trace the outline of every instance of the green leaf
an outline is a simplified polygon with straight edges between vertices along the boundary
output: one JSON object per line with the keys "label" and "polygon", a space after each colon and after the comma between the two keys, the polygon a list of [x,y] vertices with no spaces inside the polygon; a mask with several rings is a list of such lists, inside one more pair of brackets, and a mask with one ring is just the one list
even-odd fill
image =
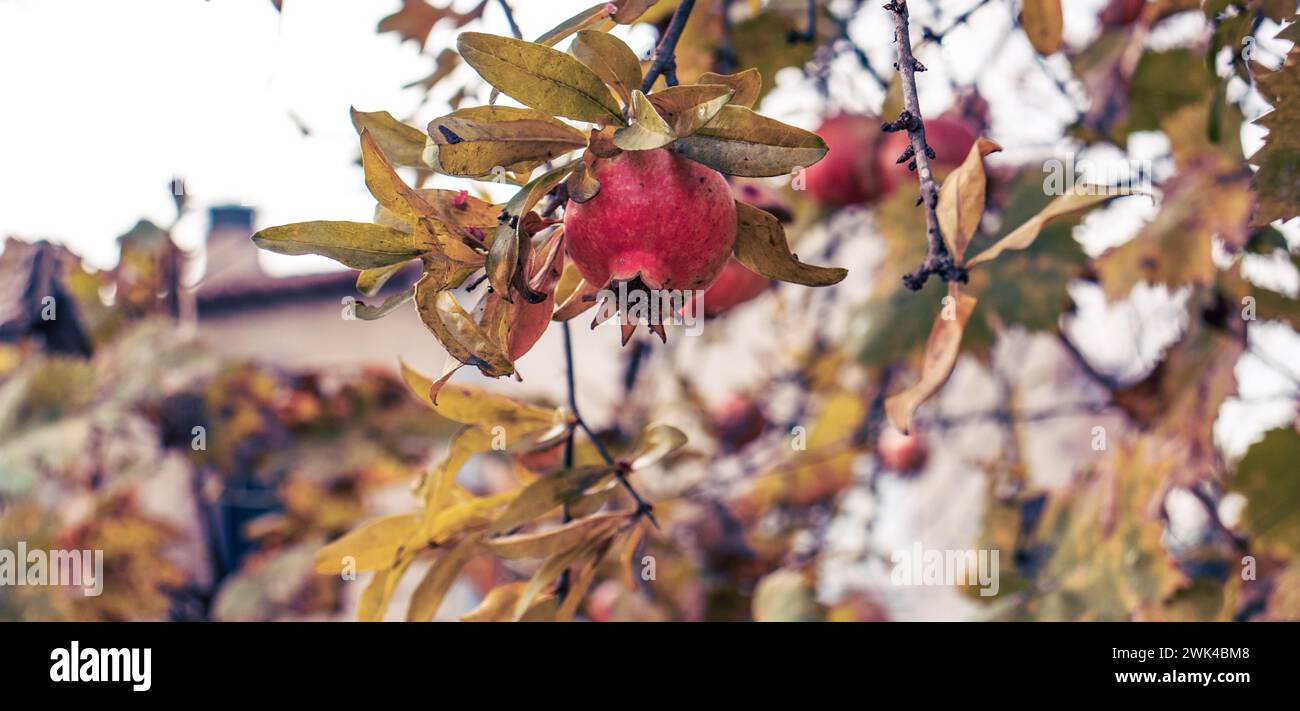
{"label": "green leaf", "polygon": [[572,56],[541,45],[520,40],[481,33],[465,32],[458,37],[457,46],[463,58],[487,81],[499,90],[524,104],[540,111],[581,121],[624,123],[617,101],[597,75]]}
{"label": "green leaf", "polygon": [[1300,477],[1295,476],[1295,463],[1300,460],[1300,435],[1293,427],[1285,427],[1267,432],[1263,439],[1251,447],[1238,464],[1229,489],[1246,497],[1247,503],[1242,515],[1243,524],[1253,537],[1253,543],[1262,550],[1281,557],[1291,558],[1300,553]]}
{"label": "green leaf", "polygon": [[660,148],[671,143],[676,137],[667,122],[661,117],[645,95],[639,89],[633,91],[630,107],[630,125],[620,128],[615,132],[613,142],[619,148],[625,150],[650,150]]}
{"label": "green leaf", "polygon": [[330,258],[354,269],[371,269],[405,262],[422,254],[414,245],[411,235],[388,227],[367,223],[324,221],[314,221],[267,228],[256,233],[252,238],[257,247],[281,254],[292,255],[316,254]]}
{"label": "green leaf", "polygon": [[736,258],[752,271],[770,278],[811,286],[825,286],[841,282],[847,275],[847,270],[842,268],[817,267],[800,262],[791,252],[782,225],[776,217],[767,212],[741,202],[736,202],[738,224],[736,238],[733,248]]}
{"label": "green leaf", "polygon": [[575,501],[586,491],[614,475],[614,469],[607,465],[598,465],[563,470],[551,475],[540,478],[526,487],[511,503],[489,529],[489,533],[499,533],[508,531],[544,515],[565,503]]}
{"label": "green leaf", "polygon": [[351,107],[351,118],[358,135],[365,131],[370,132],[388,160],[394,164],[407,167],[429,168],[422,158],[427,138],[419,129],[399,121],[386,111],[372,112],[361,112]]}
{"label": "green leaf", "polygon": [[530,109],[500,106],[481,106],[457,111],[433,120],[428,126],[430,140],[426,154],[427,162],[435,171],[449,175],[476,178],[491,175],[500,175],[502,171],[527,172],[516,168],[526,168],[529,172],[535,166],[587,145],[587,139],[584,133],[544,113]]}
{"label": "green leaf", "polygon": [[704,72],[696,83],[702,85],[716,84],[730,87],[734,92],[728,103],[752,109],[760,94],[762,87],[762,76],[758,69],[752,68],[734,74],[724,75],[711,72]]}
{"label": "green leaf", "polygon": [[625,104],[630,103],[633,91],[639,88],[642,80],[642,71],[640,61],[632,50],[621,40],[605,32],[583,30],[578,33],[569,50],[575,57],[590,69],[615,91]]}
{"label": "green leaf", "polygon": [[828,152],[825,142],[815,134],[763,116],[741,106],[725,106],[710,123],[691,136],[680,139],[674,144],[676,151],[686,157],[725,173],[746,177],[765,177],[788,174],[796,167],[808,167],[820,160]]}

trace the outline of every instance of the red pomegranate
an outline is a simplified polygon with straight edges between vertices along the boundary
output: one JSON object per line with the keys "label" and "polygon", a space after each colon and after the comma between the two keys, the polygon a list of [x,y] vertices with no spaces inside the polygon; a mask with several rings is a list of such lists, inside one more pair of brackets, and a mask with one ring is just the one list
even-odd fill
{"label": "red pomegranate", "polygon": [[612,282],[641,280],[650,289],[693,290],[708,288],[718,276],[729,258],[735,238],[737,219],[731,190],[722,174],[664,149],[623,152],[612,158],[597,160],[593,168],[601,186],[598,195],[583,203],[568,201],[564,218],[567,251],[587,283],[605,286]]}
{"label": "red pomegranate", "polygon": [[835,207],[873,202],[885,192],[881,179],[876,154],[882,136],[881,121],[878,117],[862,115],[841,114],[827,119],[815,132],[826,141],[829,151],[822,160],[808,168],[806,174],[807,190],[820,205]]}

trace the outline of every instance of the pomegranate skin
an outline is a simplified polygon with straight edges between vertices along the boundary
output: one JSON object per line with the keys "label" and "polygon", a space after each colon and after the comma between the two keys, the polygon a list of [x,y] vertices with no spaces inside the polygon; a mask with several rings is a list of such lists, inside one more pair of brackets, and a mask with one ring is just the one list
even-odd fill
{"label": "pomegranate skin", "polygon": [[1145,0],[1112,0],[1100,11],[1099,18],[1103,26],[1107,28],[1114,28],[1126,26],[1137,20],[1144,8]]}
{"label": "pomegranate skin", "polygon": [[[945,170],[954,169],[962,163],[979,136],[975,127],[965,118],[946,114],[925,122],[926,139],[936,156],[931,162],[934,168]],[[880,173],[885,183],[885,192],[890,193],[900,185],[916,182],[915,173],[907,169],[908,162],[896,163],[898,157],[904,153],[910,141],[908,133],[901,131],[888,134],[883,140],[879,152]]]}
{"label": "pomegranate skin", "polygon": [[816,132],[827,143],[828,151],[825,158],[806,169],[807,189],[817,202],[825,206],[834,207],[873,202],[882,195],[883,191],[876,158],[877,148],[882,136],[879,117],[841,114],[826,119]]}
{"label": "pomegranate skin", "polygon": [[650,288],[672,290],[705,290],[718,277],[731,253],[737,226],[735,205],[729,185],[720,173],[664,149],[622,152],[613,158],[596,160],[594,168],[601,187],[598,195],[584,203],[568,201],[565,213],[566,249],[587,283],[604,286],[613,281],[628,281],[638,277]]}
{"label": "pomegranate skin", "polygon": [[[705,316],[714,316],[722,314],[743,303],[750,301],[764,292],[771,283],[770,279],[754,272],[733,257],[727,263],[716,280],[705,292],[703,298],[703,310]],[[693,308],[693,302],[687,304],[687,308]]]}

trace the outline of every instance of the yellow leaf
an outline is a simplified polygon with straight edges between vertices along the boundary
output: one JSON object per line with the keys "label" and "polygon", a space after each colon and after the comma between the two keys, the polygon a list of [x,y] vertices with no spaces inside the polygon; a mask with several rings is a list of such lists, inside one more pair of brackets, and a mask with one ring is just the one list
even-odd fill
{"label": "yellow leaf", "polygon": [[680,85],[652,93],[647,98],[657,112],[669,125],[673,134],[679,138],[692,135],[709,123],[730,100],[733,94],[732,88],[724,85],[713,84],[709,85]]}
{"label": "yellow leaf", "polygon": [[490,496],[476,497],[443,508],[430,518],[426,529],[428,541],[437,544],[441,544],[471,528],[485,527],[490,524],[497,511],[518,496],[521,491],[517,489]]}
{"label": "yellow leaf", "polygon": [[371,269],[405,262],[419,256],[421,252],[414,246],[411,235],[391,228],[369,223],[322,221],[314,221],[266,228],[253,235],[253,242],[262,249],[286,255],[316,254],[330,258],[354,269]]}
{"label": "yellow leaf", "polygon": [[892,424],[903,433],[910,433],[912,417],[917,407],[937,392],[948,379],[956,362],[965,326],[976,304],[976,299],[960,293],[956,283],[950,283],[948,297],[935,322],[926,344],[920,381],[902,392],[886,399],[885,410]]}
{"label": "yellow leaf", "polygon": [[373,296],[378,293],[391,277],[405,266],[406,262],[399,262],[387,266],[362,270],[358,275],[356,285],[357,291],[366,296]]}
{"label": "yellow leaf", "polygon": [[315,570],[322,574],[340,574],[346,569],[361,572],[392,566],[403,547],[419,529],[421,514],[396,514],[381,517],[360,526],[320,549],[315,556]]}
{"label": "yellow leaf", "polygon": [[732,104],[752,109],[759,96],[762,86],[762,79],[759,70],[754,67],[734,74],[724,75],[711,72],[706,72],[701,75],[697,83],[701,85],[712,84],[720,84],[730,87],[734,92],[729,101]]}
{"label": "yellow leaf", "polygon": [[720,110],[713,120],[694,135],[679,139],[674,145],[675,150],[686,157],[728,174],[746,177],[765,177],[788,174],[796,167],[808,167],[820,160],[827,152],[825,141],[815,134],[758,114],[742,106],[729,105]]}
{"label": "yellow leaf", "polygon": [[404,183],[396,173],[368,131],[363,130],[360,139],[363,166],[367,188],[379,203],[399,219],[413,226],[422,218],[429,218],[433,216],[433,210],[415,191]]}
{"label": "yellow leaf", "polygon": [[367,131],[372,135],[387,159],[394,164],[409,167],[428,168],[422,157],[428,137],[417,128],[397,120],[386,111],[372,112],[362,112],[350,108],[352,122],[358,134]]}
{"label": "yellow leaf", "polygon": [[427,621],[433,618],[441,604],[447,592],[455,581],[463,567],[477,549],[479,536],[475,534],[467,536],[436,560],[431,566],[413,593],[408,610],[407,621]]}
{"label": "yellow leaf", "polygon": [[[478,607],[461,617],[462,622],[504,622],[512,619],[516,603],[528,585],[527,581],[518,581],[497,586],[488,592]],[[554,596],[544,595],[537,598],[522,619],[527,622],[546,614],[544,609],[555,604]]]}
{"label": "yellow leaf", "polygon": [[969,268],[990,261],[1006,251],[1024,249],[1031,245],[1048,222],[1056,218],[1068,215],[1092,208],[1120,196],[1136,193],[1128,188],[1108,188],[1109,194],[1103,193],[1101,189],[1097,189],[1097,194],[1089,194],[1087,189],[1094,186],[1083,186],[1084,190],[1057,197],[1042,210],[1029,220],[974,257],[965,265]]}
{"label": "yellow leaf", "polygon": [[[556,622],[567,622],[571,621],[596,576],[598,560],[594,559],[585,562],[579,569],[577,574],[573,576],[563,602],[559,605],[554,618]],[[527,622],[527,613],[522,619]]]}
{"label": "yellow leaf", "polygon": [[1021,21],[1030,42],[1038,53],[1043,56],[1048,56],[1058,51],[1062,43],[1063,29],[1063,18],[1060,0],[1023,0],[1022,7]]}
{"label": "yellow leaf", "polygon": [[986,179],[983,158],[990,154],[1001,150],[1000,145],[981,137],[971,148],[964,162],[946,178],[940,191],[937,213],[942,236],[950,254],[956,262],[960,263],[972,237],[978,228],[985,206]]}
{"label": "yellow leaf", "polygon": [[623,123],[622,115],[616,99],[598,76],[574,57],[542,45],[500,36],[465,31],[458,37],[457,46],[463,58],[491,85],[525,105],[555,116],[562,116],[580,121]]}
{"label": "yellow leaf", "polygon": [[605,465],[595,465],[564,470],[542,478],[526,487],[491,526],[488,533],[499,533],[511,530],[548,513],[565,503],[575,501],[585,492],[613,475],[614,469]]}
{"label": "yellow leaf", "polygon": [[514,535],[485,540],[484,545],[497,556],[508,559],[526,559],[545,558],[562,553],[593,537],[613,528],[628,518],[628,513],[608,513],[594,515],[540,531]]}
{"label": "yellow leaf", "polygon": [[528,425],[522,430],[549,426],[555,418],[555,409],[534,405],[472,385],[457,383],[445,385],[435,406],[428,397],[428,391],[433,381],[411,368],[404,362],[400,362],[402,377],[411,388],[413,393],[443,417],[462,424],[489,426],[500,425],[509,429],[516,425]]}
{"label": "yellow leaf", "polygon": [[565,20],[558,25],[537,38],[535,43],[549,47],[553,46],[574,33],[597,24],[610,18],[610,14],[608,9],[609,3],[598,3]]}
{"label": "yellow leaf", "polygon": [[642,432],[636,445],[632,448],[632,452],[627,458],[631,460],[630,469],[636,471],[653,466],[661,461],[666,457],[679,449],[687,443],[687,435],[680,430],[669,425],[656,423],[649,426]]}
{"label": "yellow leaf", "polygon": [[569,50],[575,57],[590,69],[615,91],[625,104],[630,103],[633,91],[638,90],[642,80],[642,71],[640,62],[635,53],[621,40],[607,33],[589,30],[583,30],[578,33]]}
{"label": "yellow leaf", "polygon": [[750,270],[767,277],[810,286],[824,286],[841,282],[847,275],[847,270],[840,268],[817,267],[800,262],[790,250],[783,227],[776,217],[765,211],[737,201],[736,206],[738,225],[736,238],[733,248],[736,258]]}
{"label": "yellow leaf", "polygon": [[629,533],[620,557],[620,567],[623,573],[624,583],[629,592],[636,592],[638,588],[635,570],[635,559],[638,548],[644,536],[648,519],[643,518],[632,527]]}
{"label": "yellow leaf", "polygon": [[630,124],[617,130],[614,135],[613,142],[619,148],[630,151],[637,150],[653,150],[672,143],[676,137],[671,128],[644,94],[638,90],[633,90],[630,107]]}
{"label": "yellow leaf", "polygon": [[432,282],[427,272],[416,285],[415,298],[417,309],[423,322],[455,359],[467,365],[478,367],[486,376],[499,377],[513,372],[513,365],[506,356],[500,345],[493,341],[460,305],[450,291],[441,290],[440,285]]}
{"label": "yellow leaf", "polygon": [[530,109],[501,106],[481,106],[458,110],[434,120],[427,126],[430,138],[425,157],[427,162],[436,171],[449,175],[474,178],[501,175],[504,171],[523,172],[586,145],[588,139],[584,133],[544,113]]}
{"label": "yellow leaf", "polygon": [[570,550],[547,559],[530,580],[516,602],[513,619],[519,620],[546,586],[557,580],[562,573],[581,559],[588,556],[596,560],[603,551],[603,545],[607,540],[593,538]]}

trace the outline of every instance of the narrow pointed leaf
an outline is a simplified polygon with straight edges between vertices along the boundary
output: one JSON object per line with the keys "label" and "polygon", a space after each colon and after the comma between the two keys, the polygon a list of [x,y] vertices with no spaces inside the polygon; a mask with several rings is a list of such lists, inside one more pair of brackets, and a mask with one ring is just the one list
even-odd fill
{"label": "narrow pointed leaf", "polygon": [[892,424],[903,433],[910,433],[912,417],[916,409],[939,390],[948,379],[957,360],[964,329],[976,304],[976,299],[960,293],[953,282],[949,287],[949,295],[954,301],[941,310],[934,323],[924,351],[921,377],[919,381],[905,390],[887,399],[885,405],[886,412]]}
{"label": "narrow pointed leaf", "polygon": [[572,54],[611,87],[626,105],[630,103],[633,91],[639,89],[642,79],[641,63],[634,52],[621,40],[608,33],[588,30],[579,31],[569,50]]}
{"label": "narrow pointed leaf", "polygon": [[605,464],[564,470],[542,478],[525,488],[489,529],[489,533],[499,533],[510,530],[546,514],[567,502],[575,501],[586,491],[613,475],[613,469]]}
{"label": "narrow pointed leaf", "polygon": [[788,174],[796,167],[808,167],[820,160],[828,152],[825,142],[816,134],[761,115],[741,106],[730,105],[723,108],[711,122],[692,136],[682,138],[675,142],[674,149],[686,157],[725,173],[745,177],[765,177]]}
{"label": "narrow pointed leaf", "polygon": [[459,110],[433,120],[428,126],[429,146],[425,157],[433,170],[449,175],[474,178],[499,175],[504,171],[519,166],[538,165],[586,145],[588,139],[584,133],[544,113],[531,109],[501,106],[482,106]]}
{"label": "narrow pointed leaf", "polygon": [[652,424],[643,432],[629,457],[631,461],[631,469],[635,471],[655,465],[686,444],[688,440],[686,434],[674,427],[664,424]]}
{"label": "narrow pointed leaf", "polygon": [[[418,529],[421,518],[420,514],[398,514],[381,517],[365,523],[320,549],[315,555],[315,571],[324,574],[338,574],[347,569],[363,572],[392,566],[403,546]],[[351,568],[347,559],[351,559]]]}
{"label": "narrow pointed leaf", "polygon": [[971,148],[963,163],[946,178],[941,188],[938,205],[936,210],[942,235],[949,252],[959,264],[970,241],[977,230],[984,211],[986,180],[983,157],[1001,150],[1000,146],[988,139],[980,138]]}
{"label": "narrow pointed leaf", "polygon": [[267,228],[256,233],[252,239],[258,247],[277,253],[289,255],[316,254],[330,258],[354,269],[371,269],[405,262],[419,256],[421,252],[414,245],[411,235],[391,228],[369,223],[322,221],[314,221]]}
{"label": "narrow pointed leaf", "polygon": [[372,112],[361,112],[352,107],[351,112],[352,122],[358,134],[367,131],[371,133],[383,153],[392,164],[407,167],[428,168],[422,157],[427,139],[426,135],[416,127],[408,125],[396,119],[386,111]]}
{"label": "narrow pointed leaf", "polygon": [[565,552],[593,537],[616,526],[627,519],[628,513],[606,513],[591,516],[540,531],[488,539],[484,543],[485,547],[497,556],[508,559],[530,559],[545,558]]}
{"label": "narrow pointed leaf", "polygon": [[1087,210],[1124,195],[1137,194],[1137,191],[1127,188],[1099,188],[1095,186],[1082,186],[1081,190],[1057,197],[1040,212],[967,262],[968,268],[990,261],[1008,250],[1020,250],[1031,246],[1048,222],[1054,219]]}
{"label": "narrow pointed leaf", "polygon": [[458,37],[457,46],[462,56],[482,77],[496,88],[527,106],[554,115],[581,121],[623,123],[622,116],[616,99],[596,74],[572,56],[538,44],[483,33],[465,32]]}
{"label": "narrow pointed leaf", "polygon": [[408,611],[407,621],[427,621],[433,618],[451,586],[477,548],[478,536],[472,535],[466,537],[436,560],[429,569],[413,593]]}

